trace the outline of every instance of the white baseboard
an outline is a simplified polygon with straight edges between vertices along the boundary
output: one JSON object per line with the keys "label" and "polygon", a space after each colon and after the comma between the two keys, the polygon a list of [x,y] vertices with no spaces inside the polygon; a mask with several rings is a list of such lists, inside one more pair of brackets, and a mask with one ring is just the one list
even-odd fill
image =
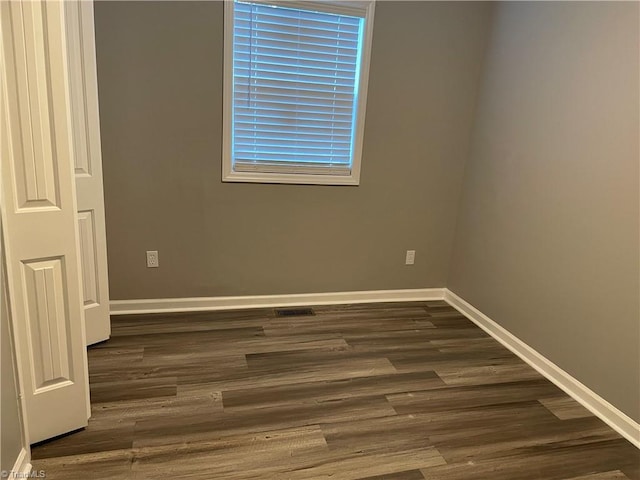
{"label": "white baseboard", "polygon": [[444,288],[387,290],[298,294],[214,297],[125,300],[114,300],[110,302],[110,315],[183,312],[223,310],[301,306],[389,302],[412,301],[443,300],[445,292]]}
{"label": "white baseboard", "polygon": [[445,300],[503,345],[594,414],[638,448],[640,448],[640,425],[576,379],[498,324],[466,301],[446,288]]}
{"label": "white baseboard", "polygon": [[29,478],[32,466],[30,462],[30,453],[27,449],[23,447],[20,452],[17,458],[13,468],[8,477],[9,480],[13,480]]}

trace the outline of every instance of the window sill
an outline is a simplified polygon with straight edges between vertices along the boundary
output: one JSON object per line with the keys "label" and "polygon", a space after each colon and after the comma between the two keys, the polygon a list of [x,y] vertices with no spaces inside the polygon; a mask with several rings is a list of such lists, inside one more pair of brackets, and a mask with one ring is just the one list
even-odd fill
{"label": "window sill", "polygon": [[222,177],[222,182],[257,183],[286,184],[317,185],[340,185],[355,186],[359,185],[359,178],[354,175],[332,175],[310,174],[296,174],[274,173],[250,172],[225,172]]}

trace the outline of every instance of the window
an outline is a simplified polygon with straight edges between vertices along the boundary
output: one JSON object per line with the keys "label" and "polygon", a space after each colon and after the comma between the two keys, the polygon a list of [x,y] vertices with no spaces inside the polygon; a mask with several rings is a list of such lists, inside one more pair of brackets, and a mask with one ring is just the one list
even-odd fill
{"label": "window", "polygon": [[223,181],[312,184],[358,185],[359,180],[374,2],[284,1],[225,1],[225,64]]}

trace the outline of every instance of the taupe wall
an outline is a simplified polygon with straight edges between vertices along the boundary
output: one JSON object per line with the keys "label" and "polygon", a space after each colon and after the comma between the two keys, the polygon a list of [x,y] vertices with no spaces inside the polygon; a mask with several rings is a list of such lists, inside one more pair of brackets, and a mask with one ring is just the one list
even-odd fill
{"label": "taupe wall", "polygon": [[2,286],[0,306],[0,364],[1,368],[0,383],[0,470],[11,471],[22,448],[22,430],[18,407],[18,398],[16,386],[14,366],[9,327],[10,320],[6,292],[7,281],[4,272],[4,261],[0,260],[1,267],[0,280]]}
{"label": "taupe wall", "polygon": [[[477,86],[491,8],[485,3],[379,2],[376,9],[361,183],[359,187],[228,184],[221,183],[221,159],[223,3],[217,2],[98,2],[95,9],[99,89],[111,296],[117,299],[289,293],[432,287],[443,287],[447,277],[462,175],[467,154]],[[145,265],[145,250],[159,250],[160,269],[147,269]],[[417,249],[416,266],[404,266],[405,250]]]}
{"label": "taupe wall", "polygon": [[639,47],[637,3],[512,3],[497,6],[485,67],[448,286],[455,292],[636,420],[640,421],[639,192]]}

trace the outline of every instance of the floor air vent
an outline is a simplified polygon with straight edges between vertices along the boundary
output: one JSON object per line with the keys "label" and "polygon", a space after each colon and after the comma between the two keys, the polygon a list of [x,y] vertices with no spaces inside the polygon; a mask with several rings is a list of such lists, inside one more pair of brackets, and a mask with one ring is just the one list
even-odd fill
{"label": "floor air vent", "polygon": [[312,308],[302,307],[304,308],[287,308],[275,309],[276,316],[282,317],[297,316],[311,316],[316,315]]}

